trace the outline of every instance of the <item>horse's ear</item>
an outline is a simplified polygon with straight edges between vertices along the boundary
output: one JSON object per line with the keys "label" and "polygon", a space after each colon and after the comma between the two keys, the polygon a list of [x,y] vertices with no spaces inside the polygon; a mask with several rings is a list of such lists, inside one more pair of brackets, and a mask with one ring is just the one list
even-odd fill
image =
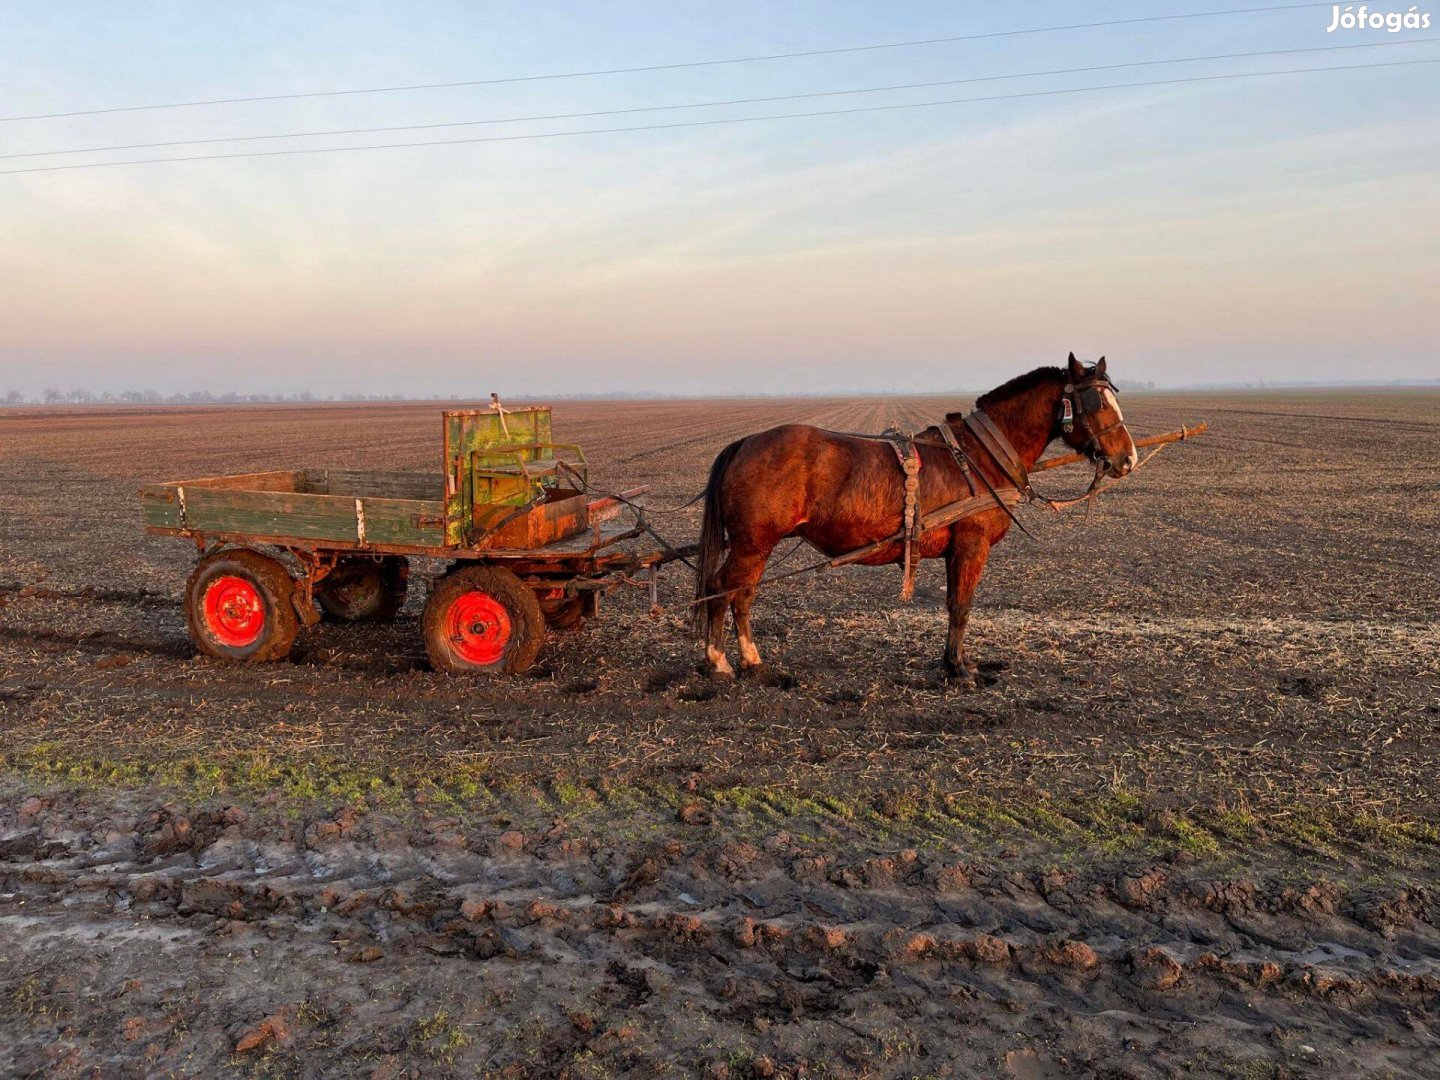
{"label": "horse's ear", "polygon": [[1095,372],[1097,376],[1105,377],[1106,371],[1106,359],[1103,355],[1097,362],[1095,368]]}
{"label": "horse's ear", "polygon": [[1072,381],[1077,381],[1083,377],[1084,371],[1083,365],[1079,362],[1072,351],[1068,357],[1069,373]]}

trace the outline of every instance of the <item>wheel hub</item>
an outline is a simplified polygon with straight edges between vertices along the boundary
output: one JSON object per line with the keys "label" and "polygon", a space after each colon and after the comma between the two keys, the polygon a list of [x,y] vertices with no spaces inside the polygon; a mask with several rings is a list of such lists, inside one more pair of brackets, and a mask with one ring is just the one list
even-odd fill
{"label": "wheel hub", "polygon": [[451,606],[447,619],[448,636],[454,653],[467,663],[482,666],[494,664],[503,657],[512,635],[513,627],[509,611],[493,596],[480,590],[461,595]]}
{"label": "wheel hub", "polygon": [[217,578],[207,587],[204,600],[204,615],[207,628],[220,644],[233,648],[243,648],[252,644],[261,637],[265,624],[265,612],[263,599],[253,583],[239,576],[226,575]]}

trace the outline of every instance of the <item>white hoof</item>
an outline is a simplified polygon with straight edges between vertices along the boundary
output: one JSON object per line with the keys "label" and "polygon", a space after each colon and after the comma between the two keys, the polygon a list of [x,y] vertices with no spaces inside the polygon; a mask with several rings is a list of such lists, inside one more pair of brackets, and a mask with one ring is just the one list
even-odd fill
{"label": "white hoof", "polygon": [[714,674],[733,677],[734,672],[723,650],[707,645],[706,655]]}

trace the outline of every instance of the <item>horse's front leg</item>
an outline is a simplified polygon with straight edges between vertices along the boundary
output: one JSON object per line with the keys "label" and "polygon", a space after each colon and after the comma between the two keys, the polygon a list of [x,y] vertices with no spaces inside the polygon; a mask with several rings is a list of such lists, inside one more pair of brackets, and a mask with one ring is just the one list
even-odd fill
{"label": "horse's front leg", "polygon": [[964,646],[964,637],[975,590],[988,557],[990,542],[985,532],[977,529],[958,527],[952,530],[951,542],[947,554],[947,608],[949,627],[944,659],[948,679],[961,685],[973,687],[976,682],[972,664],[967,661]]}

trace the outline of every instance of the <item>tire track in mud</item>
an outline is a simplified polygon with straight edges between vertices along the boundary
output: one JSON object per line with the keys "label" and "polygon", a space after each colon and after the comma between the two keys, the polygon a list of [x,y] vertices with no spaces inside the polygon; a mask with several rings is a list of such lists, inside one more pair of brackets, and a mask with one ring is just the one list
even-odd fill
{"label": "tire track in mud", "polygon": [[16,599],[51,599],[120,604],[137,607],[166,607],[179,608],[184,605],[180,597],[146,589],[132,590],[101,589],[84,587],[73,589],[56,588],[40,584],[26,584],[18,582],[0,582],[0,605]]}
{"label": "tire track in mud", "polygon": [[65,631],[32,627],[0,626],[0,639],[31,644],[54,644],[65,645],[80,651],[93,654],[111,654],[119,651],[187,661],[196,655],[196,650],[188,640],[180,639],[168,640],[139,638],[102,630],[82,631]]}
{"label": "tire track in mud", "polygon": [[[379,964],[394,975],[420,962],[447,970],[458,986],[483,975],[512,980],[539,964],[556,979],[604,988],[613,1001],[594,1010],[595,1031],[609,1030],[682,988],[696,1013],[697,1036],[717,1028],[773,1034],[766,1051],[784,1061],[786,1031],[843,1029],[871,1039],[868,1017],[925,1021],[934,1003],[949,1002],[976,1023],[1017,1026],[1049,1016],[1056,1046],[1110,1029],[1143,1041],[1205,1030],[1192,1022],[1225,1014],[1224,1036],[1258,1053],[1282,1029],[1334,1069],[1357,1039],[1385,1038],[1389,1060],[1418,1070],[1440,1044],[1428,1032],[1440,1015],[1440,898],[1423,888],[1363,889],[1207,875],[1170,861],[1077,873],[974,863],[937,853],[906,850],[840,856],[778,833],[754,843],[678,827],[675,838],[637,845],[571,835],[561,823],[526,833],[441,817],[419,822],[348,810],[286,822],[260,821],[235,808],[189,811],[169,805],[133,812],[80,811],[30,798],[0,827],[0,935],[11,940],[31,974],[68,961],[59,943],[72,938],[88,948],[95,931],[191,936],[186,963],[204,965],[204,942],[278,941],[314,973],[336,962]],[[117,987],[94,987],[91,1008],[103,1012]],[[936,1032],[931,1052],[964,1054]],[[545,1007],[542,995],[521,997],[526,1011]],[[284,1005],[269,999],[252,1006],[259,1016]],[[1186,1035],[1175,1048],[1182,1057],[1196,1050]]]}

